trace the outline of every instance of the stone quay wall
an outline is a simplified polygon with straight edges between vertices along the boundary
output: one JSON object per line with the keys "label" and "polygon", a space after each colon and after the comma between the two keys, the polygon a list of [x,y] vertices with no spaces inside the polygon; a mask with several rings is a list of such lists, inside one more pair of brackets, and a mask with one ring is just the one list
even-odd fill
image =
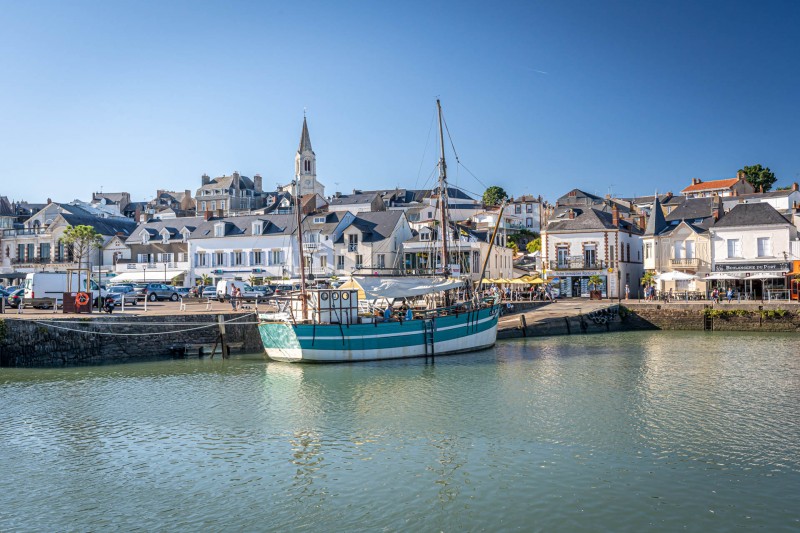
{"label": "stone quay wall", "polygon": [[[209,314],[142,316],[120,315],[90,318],[52,319],[35,320],[0,317],[0,367],[39,367],[120,362],[166,358],[179,354],[181,347],[203,345],[212,346],[219,336],[218,317],[222,316],[225,322],[226,342],[241,346],[245,353],[257,353],[263,350],[254,314],[219,313]],[[220,356],[222,350],[218,347],[216,356]]]}
{"label": "stone quay wall", "polygon": [[627,328],[634,329],[687,330],[784,332],[800,332],[800,309],[796,303],[751,303],[712,304],[705,301],[695,303],[624,303],[623,307],[630,312],[620,314],[625,315],[622,322],[627,324]]}

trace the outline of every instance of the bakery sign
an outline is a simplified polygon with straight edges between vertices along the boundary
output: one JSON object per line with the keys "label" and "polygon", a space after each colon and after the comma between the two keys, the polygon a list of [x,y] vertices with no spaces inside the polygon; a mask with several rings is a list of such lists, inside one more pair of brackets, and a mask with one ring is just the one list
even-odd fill
{"label": "bakery sign", "polygon": [[724,264],[715,264],[714,269],[715,272],[787,272],[792,270],[792,267],[789,262],[770,262],[766,263],[746,263]]}

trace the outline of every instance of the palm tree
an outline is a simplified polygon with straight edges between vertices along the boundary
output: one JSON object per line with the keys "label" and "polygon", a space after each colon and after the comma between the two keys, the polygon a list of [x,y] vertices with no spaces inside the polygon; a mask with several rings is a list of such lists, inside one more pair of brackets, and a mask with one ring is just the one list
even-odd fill
{"label": "palm tree", "polygon": [[588,280],[588,284],[592,287],[593,291],[591,292],[599,292],[598,287],[602,285],[604,283],[603,282],[602,278],[598,275],[591,275]]}
{"label": "palm tree", "polygon": [[200,278],[202,283],[202,285],[206,286],[207,285],[211,285],[212,279],[208,274],[202,274]]}
{"label": "palm tree", "polygon": [[646,287],[647,286],[653,285],[655,281],[655,277],[654,273],[650,271],[646,271],[643,275],[641,281],[641,285]]}

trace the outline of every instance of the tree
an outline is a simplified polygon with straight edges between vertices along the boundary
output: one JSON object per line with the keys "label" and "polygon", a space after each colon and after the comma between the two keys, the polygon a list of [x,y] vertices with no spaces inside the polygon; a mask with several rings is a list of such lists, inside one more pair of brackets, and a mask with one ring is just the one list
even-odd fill
{"label": "tree", "polygon": [[508,242],[507,244],[507,248],[513,249],[514,255],[516,255],[519,253],[519,249],[517,244],[514,242]]}
{"label": "tree", "polygon": [[99,249],[103,244],[103,237],[92,226],[86,225],[68,226],[58,241],[73,250],[73,257],[78,259],[78,268],[82,269],[84,258],[86,259],[87,267],[90,261],[89,254],[94,249]]}
{"label": "tree", "polygon": [[526,249],[529,253],[533,253],[541,250],[541,237],[537,237],[529,242],[526,247]]}
{"label": "tree", "polygon": [[208,274],[202,274],[200,278],[202,283],[202,285],[206,286],[207,285],[211,285],[212,279]]}
{"label": "tree", "polygon": [[592,288],[596,290],[603,282],[602,278],[598,275],[591,275],[588,280],[588,284],[593,287]]}
{"label": "tree", "polygon": [[756,191],[763,190],[763,192],[768,192],[777,180],[776,176],[769,168],[765,168],[758,164],[751,166],[745,166],[738,172],[744,172],[746,181],[750,183],[756,190]]}
{"label": "tree", "polygon": [[485,191],[482,198],[484,206],[494,206],[498,205],[508,198],[508,196],[504,189],[498,186],[490,186]]}
{"label": "tree", "polygon": [[641,279],[641,285],[646,287],[654,284],[655,282],[655,276],[653,272],[647,271],[643,274],[643,275]]}

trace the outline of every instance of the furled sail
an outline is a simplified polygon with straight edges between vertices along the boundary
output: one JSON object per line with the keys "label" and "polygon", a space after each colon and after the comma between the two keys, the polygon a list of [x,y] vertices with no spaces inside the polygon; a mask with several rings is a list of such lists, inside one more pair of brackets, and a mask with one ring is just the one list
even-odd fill
{"label": "furled sail", "polygon": [[394,298],[411,297],[460,288],[464,284],[463,280],[438,277],[386,277],[354,276],[353,280],[363,289],[368,299],[385,298],[393,299]]}

